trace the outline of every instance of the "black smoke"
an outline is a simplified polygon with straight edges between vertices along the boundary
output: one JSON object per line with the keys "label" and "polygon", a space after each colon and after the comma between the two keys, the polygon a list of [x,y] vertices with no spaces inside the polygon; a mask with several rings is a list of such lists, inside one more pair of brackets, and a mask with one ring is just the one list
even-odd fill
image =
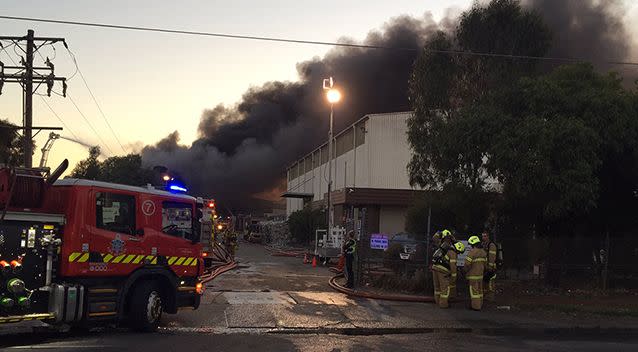
{"label": "black smoke", "polygon": [[[144,163],[151,166],[161,164],[180,173],[195,194],[214,197],[233,209],[253,209],[265,206],[260,197],[271,199],[284,184],[285,168],[326,139],[329,111],[322,92],[322,80],[332,75],[345,96],[336,109],[335,128],[339,130],[366,114],[410,110],[407,96],[408,80],[417,52],[375,49],[333,48],[325,57],[302,62],[297,65],[299,80],[295,82],[273,81],[247,91],[236,106],[217,105],[214,109],[204,111],[198,128],[199,138],[190,146],[180,145],[178,132],[173,133],[153,146],[147,146],[142,151]],[[551,56],[580,57],[591,60],[614,59],[626,59],[630,49],[629,37],[621,19],[623,7],[619,1],[607,0],[524,0],[522,4],[540,11],[555,35]],[[422,18],[403,16],[390,20],[381,30],[371,31],[362,43],[371,45],[420,49],[430,35],[438,30],[453,31],[456,24],[455,16],[450,15],[438,23],[428,14]],[[354,42],[350,39],[341,38],[342,42]]]}
{"label": "black smoke", "polygon": [[632,45],[632,38],[623,21],[627,8],[623,0],[524,0],[523,5],[538,11],[552,31],[553,37],[553,44],[548,56],[557,57],[583,58],[593,63],[602,70],[615,70],[626,76],[635,77],[636,73],[634,68],[629,69],[625,66],[604,64],[610,61],[622,61],[630,59]]}
{"label": "black smoke", "polygon": [[[323,58],[317,58],[297,64],[299,80],[295,82],[269,82],[260,87],[249,89],[236,106],[219,105],[203,113],[198,129],[199,137],[190,147],[180,145],[178,132],[173,133],[153,146],[145,147],[142,152],[146,165],[161,164],[179,172],[196,194],[215,197],[235,209],[250,209],[262,204],[253,197],[261,192],[267,199],[278,193],[269,191],[282,188],[286,167],[299,157],[315,148],[327,138],[329,107],[325,100],[322,86],[323,78],[335,76],[336,84],[343,93],[343,100],[335,108],[335,127],[337,131],[366,114],[410,110],[407,96],[408,78],[418,51],[405,51],[377,50],[340,47],[333,49]],[[431,17],[420,19],[402,16],[387,23],[381,30],[371,32],[363,42],[370,45],[419,49],[430,35],[441,28]],[[345,42],[353,42],[348,39],[340,39]]]}

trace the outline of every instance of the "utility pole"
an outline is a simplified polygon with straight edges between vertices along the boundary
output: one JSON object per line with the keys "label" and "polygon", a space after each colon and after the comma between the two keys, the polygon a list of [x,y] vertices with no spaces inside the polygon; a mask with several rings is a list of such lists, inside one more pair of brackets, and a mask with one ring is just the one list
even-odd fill
{"label": "utility pole", "polygon": [[[33,67],[34,55],[43,45],[61,42],[68,48],[64,38],[35,37],[33,30],[29,29],[26,36],[22,37],[6,37],[0,36],[0,40],[5,40],[10,41],[26,55],[21,60],[21,65],[11,66],[6,66],[0,60],[0,95],[2,92],[2,87],[5,82],[10,83],[19,83],[23,89],[23,133],[24,167],[32,167],[33,143],[33,93],[38,89],[41,84],[46,84],[47,88],[47,95],[50,96],[55,81],[61,81],[63,86],[62,95],[66,97],[66,90],[67,86],[65,77],[56,77],[54,73],[54,66],[48,58],[44,61],[45,67]],[[38,71],[48,71],[48,74],[42,74]],[[19,45],[25,41],[25,48]],[[37,84],[34,91],[33,83]],[[12,72],[5,72],[7,70]]]}
{"label": "utility pole", "polygon": [[30,29],[27,32],[26,58],[25,69],[24,88],[23,92],[24,100],[24,105],[23,109],[24,113],[23,124],[24,129],[23,134],[24,166],[28,168],[32,167],[32,142],[33,138],[32,136],[33,90],[33,65],[34,43],[34,31]]}

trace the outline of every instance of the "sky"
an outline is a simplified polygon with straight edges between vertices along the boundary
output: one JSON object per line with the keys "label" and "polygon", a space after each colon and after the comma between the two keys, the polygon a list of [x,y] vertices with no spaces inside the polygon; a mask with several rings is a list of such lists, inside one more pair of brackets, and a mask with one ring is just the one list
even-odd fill
{"label": "sky", "polygon": [[[71,132],[90,145],[101,145],[105,156],[120,155],[137,150],[144,145],[154,143],[175,130],[180,132],[182,144],[190,144],[197,136],[197,128],[202,111],[222,103],[228,105],[236,103],[248,88],[273,80],[297,80],[296,63],[325,54],[331,47],[152,33],[6,20],[0,18],[0,36],[23,36],[28,29],[34,29],[36,36],[64,37],[92,91],[122,144],[124,150],[110,131],[78,74],[69,81],[68,93],[104,142],[99,139],[68,98],[53,95],[49,97],[34,96],[34,126],[61,126],[59,122],[42,100],[46,100],[68,127],[62,134],[71,137]],[[389,18],[405,14],[420,17],[430,11],[435,19],[441,19],[449,8],[457,10],[468,7],[472,0],[435,1],[431,0],[361,0],[308,2],[288,0],[252,1],[245,0],[223,1],[116,0],[104,1],[69,0],[57,2],[29,0],[2,0],[2,15],[30,17],[248,35],[280,37],[318,41],[335,41],[344,36],[361,40],[370,30],[381,27]],[[0,117],[20,125],[22,120],[21,88],[14,84],[5,84],[0,100]],[[65,158],[69,158],[71,166],[88,155],[86,147],[64,140],[57,140],[50,154],[49,166],[54,167]],[[55,58],[56,75],[70,77],[76,71],[70,56],[60,43],[54,52],[49,46],[40,50],[43,57]],[[48,133],[44,131],[35,139],[39,149],[44,143]],[[6,52],[0,51],[0,61],[11,64]],[[40,161],[40,150],[34,156],[34,165]],[[40,66],[44,60],[36,55],[35,63]],[[8,51],[15,61],[17,56],[11,47]]]}

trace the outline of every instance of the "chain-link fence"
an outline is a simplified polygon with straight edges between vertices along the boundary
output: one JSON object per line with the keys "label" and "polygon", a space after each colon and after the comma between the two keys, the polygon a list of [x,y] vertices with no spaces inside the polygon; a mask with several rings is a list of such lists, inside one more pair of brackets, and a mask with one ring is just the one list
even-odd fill
{"label": "chain-link fence", "polygon": [[407,234],[386,235],[380,234],[372,234],[363,232],[360,236],[358,243],[357,254],[358,284],[360,285],[402,292],[417,293],[429,293],[432,289],[431,274],[428,268],[428,253],[426,241],[416,239],[415,236]]}

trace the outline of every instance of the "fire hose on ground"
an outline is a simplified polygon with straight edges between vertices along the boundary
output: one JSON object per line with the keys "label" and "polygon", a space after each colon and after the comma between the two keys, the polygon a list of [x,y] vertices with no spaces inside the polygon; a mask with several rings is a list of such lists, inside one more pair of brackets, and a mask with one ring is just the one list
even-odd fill
{"label": "fire hose on ground", "polygon": [[357,291],[340,285],[335,281],[339,278],[344,277],[343,273],[337,275],[333,277],[329,280],[329,285],[335,290],[350,296],[372,299],[388,300],[393,301],[411,302],[415,302],[434,303],[434,297],[430,296],[402,295],[380,294],[362,291]]}
{"label": "fire hose on ground", "polygon": [[212,268],[214,268],[210,273],[206,274],[202,277],[202,283],[206,283],[213,280],[215,278],[223,273],[233,269],[237,267],[237,263],[233,261],[228,263],[214,267]]}
{"label": "fire hose on ground", "polygon": [[237,264],[232,257],[222,246],[217,243],[214,243],[211,253],[212,253],[212,258],[209,258],[212,260],[213,264],[205,269],[205,274],[201,277],[202,283],[206,283],[214,279],[218,276],[225,272],[233,269],[237,267]]}
{"label": "fire hose on ground", "polygon": [[277,248],[269,246],[265,246],[266,250],[270,251],[272,256],[283,257],[302,257],[307,254],[310,254],[307,250],[299,248]]}

